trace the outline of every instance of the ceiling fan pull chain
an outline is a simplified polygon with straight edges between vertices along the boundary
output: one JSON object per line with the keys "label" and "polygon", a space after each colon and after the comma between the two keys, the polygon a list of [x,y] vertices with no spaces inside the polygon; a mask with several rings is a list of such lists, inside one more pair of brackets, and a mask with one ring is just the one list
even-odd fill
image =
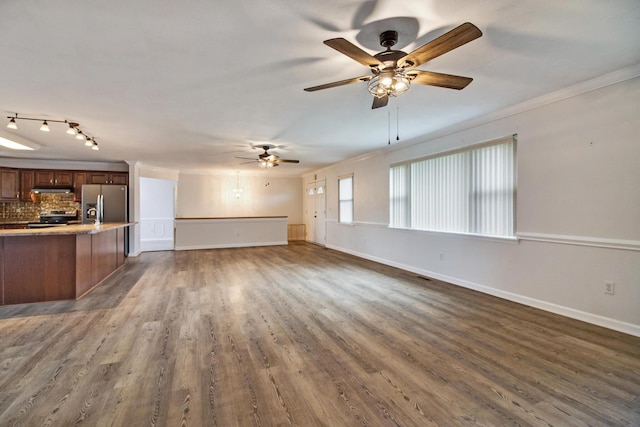
{"label": "ceiling fan pull chain", "polygon": [[396,141],[399,141],[399,107],[397,104],[396,125]]}
{"label": "ceiling fan pull chain", "polygon": [[388,145],[390,145],[390,110],[388,113]]}

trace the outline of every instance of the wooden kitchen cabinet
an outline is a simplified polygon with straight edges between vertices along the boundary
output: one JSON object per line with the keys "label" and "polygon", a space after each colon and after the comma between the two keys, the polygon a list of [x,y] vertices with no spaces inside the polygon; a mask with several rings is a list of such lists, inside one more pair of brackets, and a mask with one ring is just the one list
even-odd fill
{"label": "wooden kitchen cabinet", "polygon": [[128,185],[128,173],[118,172],[88,172],[88,184],[109,184]]}
{"label": "wooden kitchen cabinet", "polygon": [[37,186],[69,186],[69,187],[73,185],[73,172],[65,170],[35,170],[34,173],[34,184],[37,188]]}
{"label": "wooden kitchen cabinet", "polygon": [[20,170],[20,200],[25,201],[32,202],[31,195],[31,190],[34,186],[35,182],[35,172],[32,170]]}
{"label": "wooden kitchen cabinet", "polygon": [[0,168],[0,200],[9,201],[16,201],[20,199],[20,182],[19,171],[18,169]]}
{"label": "wooden kitchen cabinet", "polygon": [[82,199],[82,185],[89,183],[87,177],[87,172],[81,171],[79,172],[77,171],[73,173],[73,178],[74,196],[73,200],[79,203]]}

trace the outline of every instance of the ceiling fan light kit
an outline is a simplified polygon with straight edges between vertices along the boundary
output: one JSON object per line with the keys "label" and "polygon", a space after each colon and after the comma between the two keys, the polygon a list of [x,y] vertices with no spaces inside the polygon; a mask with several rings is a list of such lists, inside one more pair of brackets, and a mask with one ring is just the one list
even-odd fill
{"label": "ceiling fan light kit", "polygon": [[268,144],[261,147],[265,151],[259,155],[257,159],[242,157],[235,157],[239,159],[250,160],[256,160],[259,166],[263,168],[272,168],[277,166],[281,163],[299,163],[299,160],[287,159],[282,159],[278,156],[267,151],[271,148]]}
{"label": "ceiling fan light kit", "polygon": [[380,37],[380,45],[387,49],[374,55],[370,54],[343,38],[326,39],[323,43],[369,68],[372,75],[358,77],[306,88],[304,90],[310,92],[336,87],[359,82],[368,82],[368,90],[374,97],[372,109],[386,106],[390,96],[397,96],[407,91],[412,83],[460,90],[467,86],[472,80],[472,78],[425,71],[414,69],[418,66],[482,36],[482,32],[474,25],[467,22],[453,29],[441,36],[425,44],[408,54],[402,51],[390,49],[397,43],[398,33],[392,30],[381,32]]}

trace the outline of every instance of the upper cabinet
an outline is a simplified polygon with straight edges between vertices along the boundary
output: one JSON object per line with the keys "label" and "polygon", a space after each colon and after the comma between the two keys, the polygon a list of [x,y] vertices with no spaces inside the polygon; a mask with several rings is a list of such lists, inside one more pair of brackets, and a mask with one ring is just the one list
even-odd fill
{"label": "upper cabinet", "polygon": [[18,169],[0,168],[0,200],[11,201],[16,201],[20,199],[20,184],[19,171]]}
{"label": "upper cabinet", "polygon": [[20,170],[20,201],[33,201],[31,197],[31,189],[34,187],[35,171],[31,170]]}
{"label": "upper cabinet", "polygon": [[86,184],[105,184],[128,185],[128,172],[109,172],[78,170],[59,170],[0,168],[0,201],[34,201],[31,196],[31,189],[39,187],[51,188],[56,187],[63,188],[72,187],[74,191],[73,196],[73,201],[80,202],[82,197],[82,186]]}
{"label": "upper cabinet", "polygon": [[88,172],[88,184],[109,184],[128,185],[128,173],[120,172]]}
{"label": "upper cabinet", "polygon": [[75,171],[73,174],[74,199],[74,201],[79,202],[82,200],[82,185],[86,184],[88,183],[87,178],[88,173],[84,171]]}
{"label": "upper cabinet", "polygon": [[34,173],[34,186],[66,186],[71,187],[73,184],[73,172],[65,170],[35,170]]}

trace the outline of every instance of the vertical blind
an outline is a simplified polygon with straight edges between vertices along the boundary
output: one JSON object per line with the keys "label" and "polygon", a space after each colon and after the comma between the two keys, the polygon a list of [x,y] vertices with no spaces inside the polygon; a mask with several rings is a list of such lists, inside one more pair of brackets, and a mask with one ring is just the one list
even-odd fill
{"label": "vertical blind", "polygon": [[516,176],[515,157],[515,137],[509,137],[478,147],[403,164],[392,166],[390,170],[390,226],[395,227],[509,237],[514,235],[514,201]]}

